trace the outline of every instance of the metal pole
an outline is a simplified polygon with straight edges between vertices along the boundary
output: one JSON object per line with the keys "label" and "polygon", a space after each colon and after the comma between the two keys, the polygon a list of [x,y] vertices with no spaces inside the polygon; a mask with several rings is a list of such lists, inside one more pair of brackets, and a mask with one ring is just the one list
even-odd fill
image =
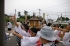
{"label": "metal pole", "polygon": [[15,10],[15,16],[16,14],[16,8]]}
{"label": "metal pole", "polygon": [[65,12],[65,19],[66,17],[66,10]]}
{"label": "metal pole", "polygon": [[40,17],[40,13],[41,9],[37,9],[39,10],[39,15]]}
{"label": "metal pole", "polygon": [[16,10],[15,8],[15,12],[16,22],[17,20],[16,14]]}
{"label": "metal pole", "polygon": [[62,12],[61,14],[61,23],[62,21]]}
{"label": "metal pole", "polygon": [[4,22],[4,0],[0,0],[0,46],[5,46],[5,40],[4,37],[5,39],[4,33],[5,35],[5,30],[3,29],[5,29],[4,25],[5,27]]}
{"label": "metal pole", "polygon": [[45,13],[43,13],[43,21],[45,21]]}

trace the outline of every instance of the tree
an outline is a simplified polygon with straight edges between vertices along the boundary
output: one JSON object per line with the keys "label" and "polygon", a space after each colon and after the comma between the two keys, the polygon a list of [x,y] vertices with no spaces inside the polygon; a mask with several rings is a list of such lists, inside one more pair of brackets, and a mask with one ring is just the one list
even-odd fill
{"label": "tree", "polygon": [[58,16],[57,21],[64,21],[65,19],[65,17],[61,17],[63,16],[59,17]]}
{"label": "tree", "polygon": [[28,11],[24,11],[25,16],[27,13],[28,15]]}
{"label": "tree", "polygon": [[28,19],[32,18],[32,16],[28,15],[27,18]]}
{"label": "tree", "polygon": [[65,17],[62,17],[62,21],[65,21]]}
{"label": "tree", "polygon": [[24,19],[22,18],[17,18],[17,21],[22,22],[24,22]]}
{"label": "tree", "polygon": [[69,21],[69,18],[67,17],[64,19],[67,21]]}
{"label": "tree", "polygon": [[67,16],[66,18],[61,16],[62,17],[58,17],[57,20],[58,21],[69,21],[69,18]]}
{"label": "tree", "polygon": [[21,16],[21,12],[18,12],[18,16],[20,17]]}

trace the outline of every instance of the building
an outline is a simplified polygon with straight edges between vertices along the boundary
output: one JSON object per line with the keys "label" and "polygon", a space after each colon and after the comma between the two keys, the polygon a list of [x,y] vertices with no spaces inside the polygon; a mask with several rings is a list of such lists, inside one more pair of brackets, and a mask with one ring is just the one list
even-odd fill
{"label": "building", "polygon": [[53,23],[53,19],[47,19],[46,22],[49,23]]}

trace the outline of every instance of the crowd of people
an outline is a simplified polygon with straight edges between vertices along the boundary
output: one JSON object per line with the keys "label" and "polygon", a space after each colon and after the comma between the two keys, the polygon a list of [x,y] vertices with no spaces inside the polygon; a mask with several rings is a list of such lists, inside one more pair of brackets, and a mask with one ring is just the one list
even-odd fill
{"label": "crowd of people", "polygon": [[[11,26],[10,27],[8,26],[8,30],[11,31],[14,34],[14,36],[16,36],[16,40],[19,46],[57,46],[60,42],[63,43],[63,45],[65,45],[65,46],[70,46],[70,24],[68,24],[67,26],[64,27],[57,24],[57,25],[52,25],[52,23],[48,23],[47,25],[46,21],[43,23],[42,28],[37,28],[37,27],[29,27],[28,24],[17,22],[15,16],[10,19],[13,21],[14,24],[15,24],[15,26],[14,29],[11,29]],[[8,25],[9,25],[9,24]],[[11,24],[10,25],[11,25]]]}

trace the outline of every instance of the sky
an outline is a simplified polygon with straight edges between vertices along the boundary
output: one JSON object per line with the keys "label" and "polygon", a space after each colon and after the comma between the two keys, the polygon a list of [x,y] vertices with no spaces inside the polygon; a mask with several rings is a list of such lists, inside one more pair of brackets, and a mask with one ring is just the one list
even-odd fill
{"label": "sky", "polygon": [[[62,13],[63,11],[62,16],[66,17],[64,16],[69,17],[70,17],[70,12],[69,14],[70,10],[69,7],[70,9],[70,0],[5,0],[5,14],[12,15],[14,15],[15,13],[15,8],[16,10],[16,15],[19,13],[17,12],[21,12],[22,16],[24,14],[24,10],[28,11],[28,14],[31,15],[32,15],[34,11],[38,17],[39,15],[39,10],[37,9],[41,9],[40,14],[40,16],[43,16],[43,13],[45,13],[45,19],[52,19],[56,20],[58,17],[59,16],[60,18],[61,14],[61,11]],[[66,10],[66,14],[65,12]],[[48,16],[47,17],[47,15],[48,15]]]}

